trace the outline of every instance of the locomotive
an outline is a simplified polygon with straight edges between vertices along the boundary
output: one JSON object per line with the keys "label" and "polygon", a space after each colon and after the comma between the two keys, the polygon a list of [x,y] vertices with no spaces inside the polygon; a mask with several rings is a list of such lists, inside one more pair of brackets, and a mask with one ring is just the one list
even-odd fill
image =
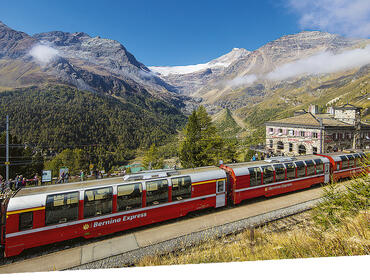
{"label": "locomotive", "polygon": [[274,157],[266,160],[178,170],[174,169],[148,171],[112,178],[46,186],[24,188],[18,191],[11,197],[1,200],[0,234],[1,257],[9,257],[17,255],[26,249],[80,237],[92,238],[184,216],[193,211],[212,207],[216,208],[228,205],[236,205],[247,199],[262,196],[268,197],[342,179],[370,170],[368,165],[364,165],[366,156],[364,152],[338,153],[299,156],[295,157]]}

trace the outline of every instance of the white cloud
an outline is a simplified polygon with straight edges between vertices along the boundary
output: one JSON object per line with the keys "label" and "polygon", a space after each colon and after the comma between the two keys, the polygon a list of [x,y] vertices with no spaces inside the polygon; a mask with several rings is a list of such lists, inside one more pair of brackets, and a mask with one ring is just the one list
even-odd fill
{"label": "white cloud", "polygon": [[368,38],[370,35],[370,0],[286,0],[290,8],[300,16],[300,20],[299,22],[302,28],[312,28],[333,33],[337,33],[351,37],[363,37]]}
{"label": "white cloud", "polygon": [[250,74],[252,75],[248,75],[237,77],[232,80],[227,82],[227,86],[228,85],[232,87],[238,87],[251,84],[255,82],[258,78],[255,74]]}
{"label": "white cloud", "polygon": [[368,45],[363,49],[357,49],[345,51],[339,54],[335,54],[331,52],[321,52],[315,55],[289,63],[283,65],[266,75],[266,79],[277,80],[281,80],[305,74],[322,74],[331,73],[339,71],[343,71],[354,68],[363,66],[370,63],[370,45]]}
{"label": "white cloud", "polygon": [[58,50],[46,45],[39,44],[35,46],[29,51],[29,55],[31,55],[37,62],[43,66],[44,66],[52,61],[59,56],[59,54]]}

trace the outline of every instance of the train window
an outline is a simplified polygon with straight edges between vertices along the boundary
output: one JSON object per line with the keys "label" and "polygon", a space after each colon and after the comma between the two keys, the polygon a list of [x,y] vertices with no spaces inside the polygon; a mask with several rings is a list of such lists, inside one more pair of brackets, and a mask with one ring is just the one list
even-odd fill
{"label": "train window", "polygon": [[172,181],[172,201],[180,200],[190,198],[191,196],[191,181],[190,176],[185,176],[187,177],[173,178]]}
{"label": "train window", "polygon": [[160,180],[156,181],[146,182],[146,200],[147,206],[154,205],[156,205],[162,203],[168,202],[168,184],[167,180]]}
{"label": "train window", "polygon": [[360,154],[359,152],[361,159],[360,160],[360,164],[363,165],[365,164],[366,166],[367,158],[365,154],[361,152]]}
{"label": "train window", "polygon": [[140,183],[134,183],[136,184],[131,184],[121,185],[117,186],[117,201],[118,211],[124,211],[138,208],[142,207],[142,184]]}
{"label": "train window", "polygon": [[264,166],[262,166],[263,176],[263,184],[268,184],[273,182],[274,180],[274,171],[272,166],[268,165]]}
{"label": "train window", "polygon": [[292,163],[286,163],[285,166],[286,164],[287,174],[287,180],[293,179],[297,177],[296,176],[295,165]]}
{"label": "train window", "polygon": [[303,177],[306,176],[305,167],[305,165],[303,161],[299,161],[295,162],[295,163],[297,167],[297,178]]}
{"label": "train window", "polygon": [[31,211],[32,212],[28,212],[20,213],[19,216],[19,231],[28,230],[26,229],[31,229],[33,226],[33,212]]}
{"label": "train window", "polygon": [[48,195],[46,200],[45,213],[45,225],[49,225],[68,222],[69,221],[73,221],[78,219],[79,192],[72,192],[70,193],[65,193],[52,195]]}
{"label": "train window", "polygon": [[259,167],[255,167],[251,168],[248,168],[250,175],[250,186],[256,186],[261,184],[261,171]]}
{"label": "train window", "polygon": [[285,168],[283,164],[276,164],[274,165],[275,171],[275,181],[277,182],[286,180],[285,179]]}
{"label": "train window", "polygon": [[342,168],[340,169],[347,169],[349,166],[349,162],[346,156],[340,156],[342,163]]}
{"label": "train window", "polygon": [[311,160],[307,160],[305,161],[307,168],[307,176],[315,175],[315,166],[313,161]]}
{"label": "train window", "polygon": [[221,181],[217,181],[217,193],[224,192],[225,190],[225,181],[223,180]]}
{"label": "train window", "polygon": [[314,159],[314,160],[316,164],[316,174],[320,174],[324,173],[324,165],[321,159]]}
{"label": "train window", "polygon": [[105,187],[101,188],[88,190],[85,191],[84,206],[84,216],[85,218],[97,216],[110,213],[112,212],[112,199],[113,191],[112,187]]}
{"label": "train window", "polygon": [[347,155],[347,157],[349,160],[349,167],[354,167],[354,156],[350,155]]}
{"label": "train window", "polygon": [[354,160],[356,167],[360,166],[360,159],[359,161],[360,155],[358,154],[354,154],[353,157],[354,155]]}

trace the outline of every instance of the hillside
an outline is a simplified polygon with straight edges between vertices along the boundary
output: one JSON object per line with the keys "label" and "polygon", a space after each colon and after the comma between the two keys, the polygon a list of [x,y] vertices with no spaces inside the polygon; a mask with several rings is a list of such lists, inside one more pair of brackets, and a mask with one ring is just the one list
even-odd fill
{"label": "hillside", "polygon": [[369,94],[370,90],[370,66],[364,66],[361,69],[338,74],[333,74],[319,81],[315,77],[305,81],[305,83],[296,83],[277,89],[269,94],[268,97],[255,104],[251,103],[250,105],[238,109],[235,113],[244,118],[247,126],[251,128],[259,127],[269,120],[284,118],[289,116],[293,116],[294,111],[302,109],[308,109],[309,104],[317,104],[323,110],[329,106],[346,104],[348,102],[352,104],[363,108],[363,120],[370,120],[369,110],[370,106]]}
{"label": "hillside", "polygon": [[213,123],[217,128],[222,137],[232,137],[236,135],[240,135],[244,130],[236,121],[232,115],[231,111],[227,108],[223,110],[214,115],[213,114],[212,121]]}
{"label": "hillside", "polygon": [[[126,95],[125,99],[121,101],[110,96],[97,94],[87,91],[82,91],[72,87],[60,85],[46,85],[41,87],[31,87],[2,91],[0,95],[0,119],[4,120],[7,113],[10,117],[10,132],[15,135],[23,142],[43,148],[43,150],[60,151],[65,148],[101,146],[105,150],[116,151],[120,146],[129,149],[135,149],[141,146],[147,146],[153,143],[162,141],[172,134],[176,133],[176,130],[184,124],[185,118],[177,108],[155,98],[148,94],[138,94]],[[5,123],[1,121],[0,128],[1,132],[5,130]]]}

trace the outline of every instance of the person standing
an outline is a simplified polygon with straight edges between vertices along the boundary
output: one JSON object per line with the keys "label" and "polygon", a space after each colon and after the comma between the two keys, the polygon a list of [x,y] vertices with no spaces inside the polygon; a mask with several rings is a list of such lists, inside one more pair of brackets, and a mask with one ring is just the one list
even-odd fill
{"label": "person standing", "polygon": [[84,174],[83,170],[80,170],[80,181],[84,181]]}
{"label": "person standing", "polygon": [[38,186],[39,180],[37,172],[34,177],[34,185],[37,186]]}

